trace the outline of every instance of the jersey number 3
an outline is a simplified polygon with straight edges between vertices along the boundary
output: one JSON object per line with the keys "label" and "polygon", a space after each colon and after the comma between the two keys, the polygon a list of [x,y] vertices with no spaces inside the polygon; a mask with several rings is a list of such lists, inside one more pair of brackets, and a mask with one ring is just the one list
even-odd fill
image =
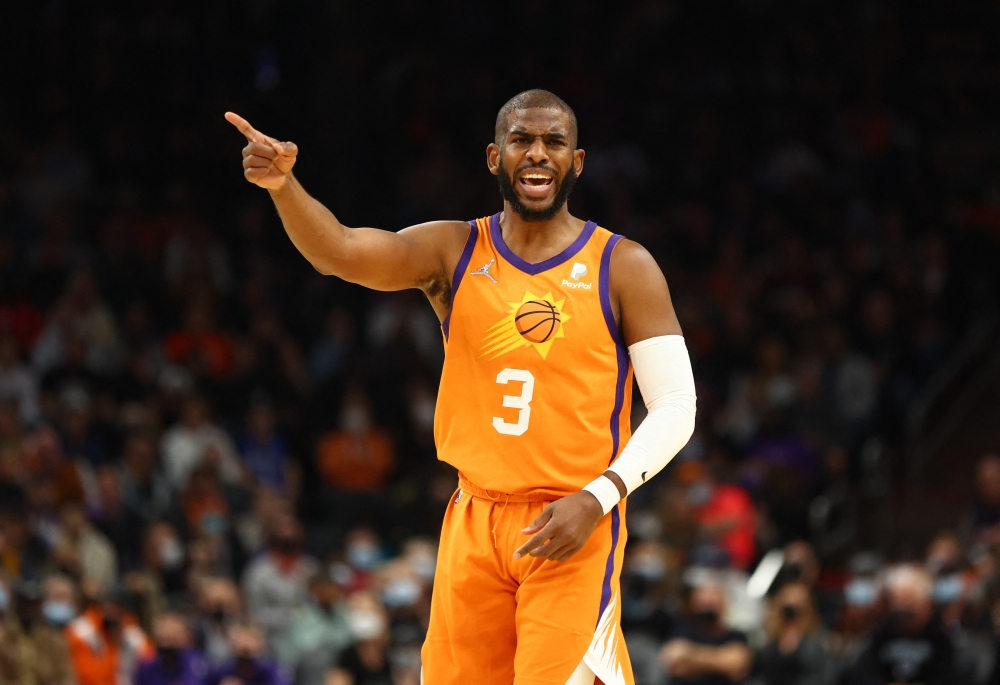
{"label": "jersey number 3", "polygon": [[495,429],[501,434],[515,436],[523,435],[527,430],[529,426],[531,408],[530,403],[532,399],[535,379],[529,371],[521,369],[505,368],[497,376],[497,383],[506,385],[511,381],[522,383],[520,395],[503,395],[503,407],[519,409],[516,423],[510,423],[499,417],[493,417],[492,422]]}

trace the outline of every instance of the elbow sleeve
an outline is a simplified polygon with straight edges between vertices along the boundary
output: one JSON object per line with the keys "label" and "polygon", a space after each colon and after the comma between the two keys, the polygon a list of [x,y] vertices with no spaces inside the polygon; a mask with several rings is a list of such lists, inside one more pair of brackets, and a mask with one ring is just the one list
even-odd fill
{"label": "elbow sleeve", "polygon": [[632,345],[629,350],[635,376],[648,411],[647,417],[636,430],[618,458],[609,468],[621,478],[629,494],[661,470],[681,450],[691,437],[695,426],[696,400],[694,379],[689,355],[683,337],[678,334],[651,338]]}

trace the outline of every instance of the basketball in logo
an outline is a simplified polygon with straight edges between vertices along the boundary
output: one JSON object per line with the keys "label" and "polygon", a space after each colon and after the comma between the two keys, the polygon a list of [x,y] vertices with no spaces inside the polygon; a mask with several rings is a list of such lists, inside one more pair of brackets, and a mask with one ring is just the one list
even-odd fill
{"label": "basketball in logo", "polygon": [[542,300],[531,300],[520,306],[515,315],[515,324],[520,335],[532,343],[542,343],[550,339],[556,332],[560,325],[560,319],[559,312],[552,303]]}

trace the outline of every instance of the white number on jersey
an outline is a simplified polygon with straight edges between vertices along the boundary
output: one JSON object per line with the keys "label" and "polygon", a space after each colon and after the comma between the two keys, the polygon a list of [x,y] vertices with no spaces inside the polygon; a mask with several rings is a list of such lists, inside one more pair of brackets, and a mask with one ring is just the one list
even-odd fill
{"label": "white number on jersey", "polygon": [[519,410],[516,423],[510,423],[499,417],[493,417],[492,422],[495,429],[501,434],[515,436],[523,435],[528,429],[531,410],[529,404],[533,398],[534,377],[528,370],[505,368],[497,376],[497,383],[506,385],[509,381],[523,382],[520,395],[503,395],[503,406],[509,408],[515,408]]}

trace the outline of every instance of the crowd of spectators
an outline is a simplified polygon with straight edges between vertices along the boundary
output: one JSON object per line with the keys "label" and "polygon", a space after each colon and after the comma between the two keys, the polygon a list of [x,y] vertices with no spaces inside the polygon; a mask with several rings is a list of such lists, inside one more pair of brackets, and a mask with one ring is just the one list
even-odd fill
{"label": "crowd of spectators", "polygon": [[314,273],[289,244],[265,193],[244,183],[239,164],[240,136],[221,119],[225,109],[240,112],[261,130],[300,145],[299,178],[346,223],[395,229],[432,218],[470,219],[500,210],[499,194],[481,162],[498,107],[519,89],[549,86],[576,109],[588,158],[570,209],[646,245],[667,275],[695,368],[699,403],[696,434],[668,470],[630,499],[622,590],[623,624],[640,685],[903,683],[975,685],[994,681],[1000,533],[1000,458],[984,456],[974,477],[979,497],[966,522],[931,539],[924,554],[866,547],[859,490],[888,494],[906,456],[902,425],[910,404],[996,293],[1000,212],[998,56],[987,3],[914,4],[900,1],[686,3],[677,1],[516,3],[508,10],[476,2],[252,2],[53,2],[0,5],[0,25],[10,28],[0,52],[0,452],[0,682],[29,685],[279,685],[416,685],[440,520],[457,484],[454,471],[435,460],[432,429],[442,346],[437,320],[418,292],[372,293]]}

